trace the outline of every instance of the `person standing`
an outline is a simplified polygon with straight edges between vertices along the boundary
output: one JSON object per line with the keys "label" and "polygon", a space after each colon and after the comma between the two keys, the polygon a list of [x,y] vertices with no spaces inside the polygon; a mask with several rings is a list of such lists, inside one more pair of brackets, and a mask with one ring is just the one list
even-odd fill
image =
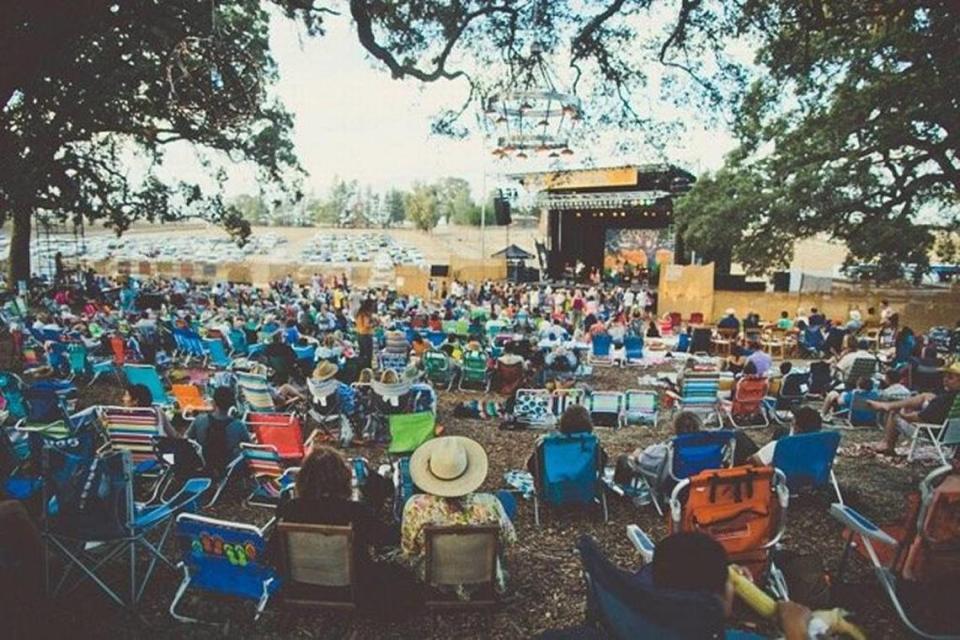
{"label": "person standing", "polygon": [[374,301],[368,298],[362,302],[355,318],[355,323],[358,342],[360,365],[360,369],[365,368],[372,367],[373,345],[374,309]]}

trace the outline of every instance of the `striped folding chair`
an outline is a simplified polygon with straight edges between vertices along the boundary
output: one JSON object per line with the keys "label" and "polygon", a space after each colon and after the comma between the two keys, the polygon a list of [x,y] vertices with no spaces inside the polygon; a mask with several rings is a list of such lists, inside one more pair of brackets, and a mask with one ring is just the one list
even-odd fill
{"label": "striped folding chair", "polygon": [[648,390],[629,389],[624,392],[624,424],[629,425],[640,425],[656,427],[658,419],[659,403],[659,395],[658,391]]}
{"label": "striped folding chair", "polygon": [[679,394],[668,392],[676,401],[676,408],[680,411],[690,411],[702,416],[705,421],[711,418],[715,418],[718,424],[723,424],[720,412],[718,395],[719,387],[719,375],[715,373],[696,374],[688,372],[681,381],[681,390]]}
{"label": "striped folding chair", "polygon": [[153,408],[132,408],[112,406],[99,407],[98,417],[108,441],[107,448],[130,451],[135,470],[138,474],[150,470],[156,461],[154,450],[154,438],[163,435],[162,426],[158,412]]}
{"label": "striped folding chair", "polygon": [[242,457],[254,482],[254,489],[244,502],[248,506],[256,506],[270,508],[275,508],[279,503],[281,495],[284,489],[292,485],[299,470],[298,467],[285,468],[281,457],[274,445],[241,443],[241,449]]}
{"label": "striped folding chair", "polygon": [[602,391],[591,392],[587,399],[587,408],[595,425],[600,426],[609,426],[616,429],[624,425],[624,394],[620,392]]}
{"label": "striped folding chair", "polygon": [[276,411],[269,383],[265,376],[242,372],[235,372],[236,381],[241,392],[244,406],[247,411],[261,413],[271,413]]}

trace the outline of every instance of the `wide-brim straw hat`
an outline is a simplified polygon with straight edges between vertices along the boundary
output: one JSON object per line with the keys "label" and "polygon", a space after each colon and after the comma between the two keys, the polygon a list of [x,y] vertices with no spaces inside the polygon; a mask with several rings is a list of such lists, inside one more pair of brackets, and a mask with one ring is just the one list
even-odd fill
{"label": "wide-brim straw hat", "polygon": [[416,449],[410,460],[410,472],[412,480],[420,489],[429,494],[441,497],[454,498],[464,496],[473,492],[480,487],[486,478],[488,469],[487,456],[482,446],[474,440],[460,436],[444,436],[426,442]]}
{"label": "wide-brim straw hat", "polygon": [[338,373],[339,368],[336,364],[329,361],[323,361],[314,372],[313,377],[319,381],[324,381],[333,378]]}
{"label": "wide-brim straw hat", "polygon": [[957,361],[943,368],[942,370],[945,374],[960,375],[960,361]]}

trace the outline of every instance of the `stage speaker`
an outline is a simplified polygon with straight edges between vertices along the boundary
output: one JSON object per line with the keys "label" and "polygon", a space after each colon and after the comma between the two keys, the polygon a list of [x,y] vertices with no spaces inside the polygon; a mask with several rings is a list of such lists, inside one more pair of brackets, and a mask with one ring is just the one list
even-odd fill
{"label": "stage speaker", "polygon": [[504,198],[500,197],[494,197],[494,212],[497,225],[508,225],[512,223],[511,210],[510,202]]}
{"label": "stage speaker", "polygon": [[773,282],[773,288],[775,292],[788,292],[790,287],[790,272],[783,271],[774,272],[772,280]]}
{"label": "stage speaker", "polygon": [[431,265],[430,274],[431,277],[449,277],[449,265]]}

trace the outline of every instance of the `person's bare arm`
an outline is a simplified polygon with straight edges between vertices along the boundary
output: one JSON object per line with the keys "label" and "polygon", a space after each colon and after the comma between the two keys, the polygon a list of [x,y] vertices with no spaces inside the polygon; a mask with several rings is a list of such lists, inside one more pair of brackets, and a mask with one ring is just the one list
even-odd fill
{"label": "person's bare arm", "polygon": [[808,636],[808,630],[811,614],[810,610],[806,607],[797,603],[789,601],[782,601],[777,603],[777,616],[780,627],[784,634],[785,640],[807,640]]}

